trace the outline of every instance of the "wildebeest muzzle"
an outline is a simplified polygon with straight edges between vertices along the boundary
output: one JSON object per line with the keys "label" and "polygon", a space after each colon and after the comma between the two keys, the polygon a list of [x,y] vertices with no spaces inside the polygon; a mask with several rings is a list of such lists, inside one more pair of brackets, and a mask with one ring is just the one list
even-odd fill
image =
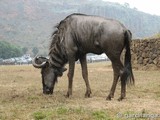
{"label": "wildebeest muzzle", "polygon": [[43,89],[43,94],[53,94],[53,88],[50,88],[46,86],[44,86]]}

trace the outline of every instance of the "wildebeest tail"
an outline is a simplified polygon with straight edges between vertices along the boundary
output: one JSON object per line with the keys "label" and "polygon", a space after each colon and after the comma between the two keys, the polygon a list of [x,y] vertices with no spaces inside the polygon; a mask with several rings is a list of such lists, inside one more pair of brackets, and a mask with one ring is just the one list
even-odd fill
{"label": "wildebeest tail", "polygon": [[124,80],[125,78],[126,82],[132,83],[130,84],[134,84],[135,83],[134,76],[132,71],[131,58],[130,43],[132,36],[131,32],[128,30],[125,32],[125,45],[126,51],[125,55],[124,68],[124,74],[122,76]]}

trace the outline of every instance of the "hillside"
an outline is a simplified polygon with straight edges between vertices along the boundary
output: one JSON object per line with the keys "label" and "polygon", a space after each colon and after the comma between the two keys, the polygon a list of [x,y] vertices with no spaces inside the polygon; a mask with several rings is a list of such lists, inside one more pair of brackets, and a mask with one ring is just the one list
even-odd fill
{"label": "hillside", "polygon": [[151,36],[156,33],[160,32],[160,16],[151,15],[149,14],[138,11],[136,8],[133,9],[126,5],[122,5],[115,3],[105,2],[98,0],[83,0],[79,1],[73,0],[72,1],[68,0],[46,0],[48,1],[42,0],[26,0],[28,1],[20,0],[14,0],[14,2],[11,0],[1,0],[0,3],[0,41],[4,40],[23,47],[28,47],[30,53],[32,47],[38,47],[41,54],[47,54],[47,50],[50,42],[50,36],[54,29],[54,26],[62,19],[68,15],[75,12],[90,14],[94,15],[98,15],[110,18],[114,18],[119,20],[129,28],[132,32],[134,38],[139,38]]}

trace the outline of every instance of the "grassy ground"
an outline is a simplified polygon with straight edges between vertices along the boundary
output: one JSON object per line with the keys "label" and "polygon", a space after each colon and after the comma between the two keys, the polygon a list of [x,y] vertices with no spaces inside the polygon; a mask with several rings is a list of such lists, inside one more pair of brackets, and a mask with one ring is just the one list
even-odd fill
{"label": "grassy ground", "polygon": [[127,98],[120,102],[117,100],[120,94],[120,84],[118,84],[114,99],[111,101],[106,101],[105,99],[109,92],[112,82],[113,77],[112,69],[110,63],[103,62],[101,63],[88,64],[89,78],[91,86],[92,92],[91,98],[84,98],[85,90],[85,85],[81,75],[81,69],[79,64],[76,64],[76,68],[75,72],[73,88],[73,93],[72,97],[67,99],[64,95],[66,94],[68,82],[66,73],[64,73],[63,77],[59,78],[58,83],[55,87],[54,94],[52,95],[42,95],[42,88],[40,70],[36,69],[31,66],[0,66],[0,120],[29,120],[33,119],[38,120],[42,119],[47,120],[111,120],[123,120],[129,118],[129,119],[144,120],[148,118],[153,118],[160,119],[160,71],[134,71],[136,83],[135,87],[129,86],[127,88]]}

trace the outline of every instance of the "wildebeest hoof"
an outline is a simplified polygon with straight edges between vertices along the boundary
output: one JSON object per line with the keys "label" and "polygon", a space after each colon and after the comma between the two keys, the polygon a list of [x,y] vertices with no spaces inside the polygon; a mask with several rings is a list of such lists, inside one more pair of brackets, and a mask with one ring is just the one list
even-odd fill
{"label": "wildebeest hoof", "polygon": [[65,96],[67,98],[69,98],[72,94],[68,92],[67,93]]}
{"label": "wildebeest hoof", "polygon": [[111,98],[113,97],[109,96],[105,99],[111,101]]}
{"label": "wildebeest hoof", "polygon": [[119,96],[118,101],[122,101],[124,98],[125,97],[120,97]]}
{"label": "wildebeest hoof", "polygon": [[65,98],[69,98],[69,95],[67,94],[63,96],[67,97]]}
{"label": "wildebeest hoof", "polygon": [[115,97],[114,96],[113,94],[109,94],[106,99],[106,100],[110,100]]}
{"label": "wildebeest hoof", "polygon": [[85,94],[85,98],[87,98],[91,97],[91,92],[86,92]]}

